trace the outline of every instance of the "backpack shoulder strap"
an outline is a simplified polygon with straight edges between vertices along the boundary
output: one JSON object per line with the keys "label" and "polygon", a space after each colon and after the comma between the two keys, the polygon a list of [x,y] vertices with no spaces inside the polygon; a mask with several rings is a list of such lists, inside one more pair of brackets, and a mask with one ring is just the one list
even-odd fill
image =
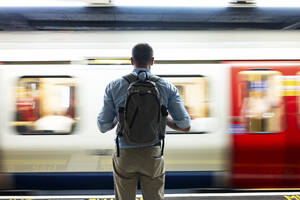
{"label": "backpack shoulder strap", "polygon": [[131,74],[128,74],[122,77],[130,84],[136,81],[137,79],[137,75],[136,77],[133,73],[129,73]]}
{"label": "backpack shoulder strap", "polygon": [[149,80],[155,82],[156,82],[161,78],[155,75],[152,75]]}

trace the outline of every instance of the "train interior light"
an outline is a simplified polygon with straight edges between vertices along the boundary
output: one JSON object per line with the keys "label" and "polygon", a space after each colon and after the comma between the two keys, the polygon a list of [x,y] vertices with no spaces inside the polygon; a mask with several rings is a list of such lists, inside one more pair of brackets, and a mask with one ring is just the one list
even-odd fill
{"label": "train interior light", "polygon": [[110,59],[104,59],[90,58],[92,59],[87,59],[87,63],[90,65],[130,65],[131,63],[130,59],[126,58],[127,59],[122,58]]}

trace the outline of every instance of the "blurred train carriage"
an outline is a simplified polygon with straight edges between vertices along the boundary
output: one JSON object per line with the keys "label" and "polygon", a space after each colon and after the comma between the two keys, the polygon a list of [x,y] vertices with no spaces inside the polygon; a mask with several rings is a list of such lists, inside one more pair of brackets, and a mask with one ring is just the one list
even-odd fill
{"label": "blurred train carriage", "polygon": [[299,146],[300,142],[299,117],[299,91],[300,79],[298,75],[300,70],[300,62],[287,62],[248,62],[228,63],[232,66],[231,70],[232,84],[232,115],[240,118],[239,125],[244,128],[242,134],[234,134],[232,137],[233,144],[232,149],[232,175],[233,184],[239,187],[299,187],[300,179],[299,175],[300,159],[298,155],[300,150]]}
{"label": "blurred train carriage", "polygon": [[[127,59],[130,55],[130,48],[137,42],[151,39],[157,63],[153,67],[152,72],[173,83],[176,87],[192,120],[192,127],[190,132],[186,134],[167,129],[166,148],[166,188],[206,188],[219,187],[248,188],[267,188],[300,187],[300,144],[299,115],[300,57],[289,51],[289,56],[280,54],[282,43],[277,44],[276,40],[284,38],[293,42],[300,41],[298,34],[291,33],[272,35],[273,54],[262,54],[252,47],[260,38],[254,33],[248,33],[248,43],[241,39],[240,49],[234,50],[230,47],[236,42],[229,40],[228,35],[234,38],[237,33],[223,32],[211,36],[211,33],[201,33],[196,31],[174,32],[156,31],[158,32],[121,32],[129,37],[130,44],[122,42],[122,37],[112,39],[110,32],[96,33],[93,37],[101,46],[94,55],[102,53],[111,59],[90,59],[88,63],[78,62],[68,65],[43,65],[39,64],[17,65],[0,65],[0,88],[1,102],[0,107],[1,169],[4,175],[6,186],[18,189],[103,189],[113,188],[112,177],[111,155],[114,150],[115,129],[103,135],[97,130],[96,119],[102,105],[104,89],[109,82],[130,72],[132,68]],[[73,32],[72,46],[78,36]],[[200,35],[211,41],[206,45]],[[214,44],[219,49],[205,49]],[[186,39],[178,39],[183,33]],[[248,52],[251,56],[246,56],[244,52]],[[84,51],[90,55],[91,51]],[[81,48],[81,43],[76,47]]]}

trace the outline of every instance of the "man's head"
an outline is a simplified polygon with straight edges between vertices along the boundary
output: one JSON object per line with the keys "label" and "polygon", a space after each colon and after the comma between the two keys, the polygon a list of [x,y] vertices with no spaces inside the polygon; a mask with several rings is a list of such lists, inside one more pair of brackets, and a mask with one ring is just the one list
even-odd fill
{"label": "man's head", "polygon": [[153,54],[153,50],[151,46],[146,43],[141,43],[136,45],[135,45],[132,50],[132,54],[131,61],[132,65],[133,65],[138,68],[146,68],[150,69],[150,67],[153,63],[154,61]]}

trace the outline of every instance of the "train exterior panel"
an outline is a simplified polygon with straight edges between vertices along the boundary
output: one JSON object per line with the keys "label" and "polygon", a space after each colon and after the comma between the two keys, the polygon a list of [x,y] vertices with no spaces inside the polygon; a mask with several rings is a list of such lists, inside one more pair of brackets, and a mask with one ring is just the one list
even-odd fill
{"label": "train exterior panel", "polygon": [[[112,176],[111,155],[114,151],[115,129],[103,134],[97,128],[96,119],[102,105],[105,87],[109,82],[130,72],[133,68],[128,64],[106,64],[100,59],[117,61],[130,58],[130,50],[135,43],[148,41],[154,48],[154,55],[157,62],[153,67],[152,72],[172,82],[177,88],[192,119],[191,133],[185,134],[168,129],[166,139],[166,188],[193,188],[222,187],[245,188],[268,188],[299,187],[299,100],[300,34],[296,31],[280,32],[260,31],[101,31],[99,32],[45,32],[41,33],[29,32],[14,34],[4,32],[0,34],[0,59],[4,64],[0,66],[0,88],[1,102],[0,107],[1,169],[4,182],[13,188],[24,189],[49,189],[76,188],[105,189],[113,187]],[[65,65],[43,64],[51,61],[70,63]],[[94,65],[87,64],[93,59]]]}

